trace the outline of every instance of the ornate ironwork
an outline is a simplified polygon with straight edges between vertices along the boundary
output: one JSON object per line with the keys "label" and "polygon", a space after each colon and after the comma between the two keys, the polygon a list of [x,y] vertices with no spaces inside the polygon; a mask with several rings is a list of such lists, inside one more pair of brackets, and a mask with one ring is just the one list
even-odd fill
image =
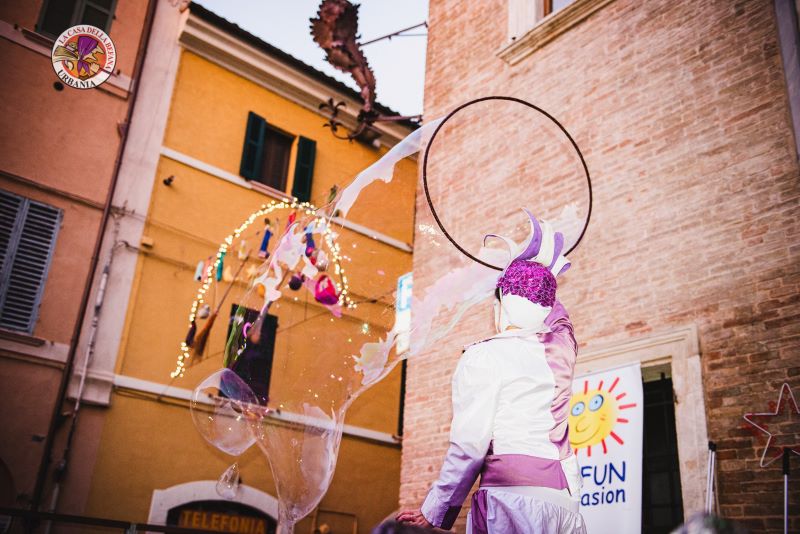
{"label": "ornate ironwork", "polygon": [[[322,0],[316,17],[311,19],[311,34],[314,40],[325,52],[329,63],[340,71],[350,74],[358,86],[363,103],[356,117],[356,127],[349,131],[339,117],[339,111],[347,105],[344,101],[335,102],[333,98],[319,105],[320,111],[326,112],[328,120],[325,126],[330,128],[333,135],[338,138],[350,140],[357,139],[370,143],[377,139],[380,135],[373,126],[376,122],[393,121],[418,120],[421,116],[384,115],[376,109],[376,83],[374,75],[361,49],[363,45],[358,43],[358,5],[354,5],[348,0]],[[417,25],[383,37],[388,38],[421,26]]]}

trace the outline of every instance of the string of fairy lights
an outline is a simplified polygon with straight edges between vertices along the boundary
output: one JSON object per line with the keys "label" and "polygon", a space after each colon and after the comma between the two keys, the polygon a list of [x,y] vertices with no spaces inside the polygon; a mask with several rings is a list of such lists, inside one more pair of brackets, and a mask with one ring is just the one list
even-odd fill
{"label": "string of fairy lights", "polygon": [[[243,223],[224,239],[217,250],[215,260],[207,266],[200,286],[192,303],[188,319],[189,327],[193,325],[197,317],[198,310],[205,302],[205,298],[214,280],[214,271],[222,268],[223,259],[235,240],[241,236],[254,222],[276,210],[285,209],[292,209],[302,212],[311,217],[315,217],[315,228],[320,229],[326,244],[332,255],[334,270],[338,281],[334,281],[338,296],[338,305],[348,309],[354,309],[358,306],[350,297],[347,277],[341,264],[342,256],[340,246],[335,240],[334,234],[325,216],[318,215],[319,209],[307,202],[287,201],[272,201],[267,204],[262,205],[260,209],[252,213]],[[191,357],[191,348],[184,339],[180,345],[180,351],[177,357],[175,369],[169,374],[171,378],[179,378],[184,376],[187,362]]]}

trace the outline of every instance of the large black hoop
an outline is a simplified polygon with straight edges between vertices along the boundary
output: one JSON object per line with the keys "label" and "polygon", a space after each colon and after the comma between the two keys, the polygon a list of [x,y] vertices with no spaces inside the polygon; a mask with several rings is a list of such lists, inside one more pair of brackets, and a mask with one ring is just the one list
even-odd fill
{"label": "large black hoop", "polygon": [[502,268],[488,263],[474,256],[458,244],[444,227],[433,205],[428,186],[427,171],[429,152],[437,135],[448,120],[461,110],[471,105],[490,100],[501,100],[515,102],[528,107],[544,115],[551,121],[563,132],[570,142],[578,155],[586,176],[589,194],[589,201],[588,212],[581,232],[576,242],[564,255],[567,255],[574,250],[581,241],[587,229],[591,215],[593,198],[590,174],[583,155],[575,141],[563,125],[548,112],[533,104],[515,97],[501,96],[488,96],[472,100],[460,105],[447,114],[431,135],[424,152],[422,176],[424,189],[427,202],[433,216],[438,226],[445,236],[456,249],[474,261],[487,267],[498,270],[502,270]]}

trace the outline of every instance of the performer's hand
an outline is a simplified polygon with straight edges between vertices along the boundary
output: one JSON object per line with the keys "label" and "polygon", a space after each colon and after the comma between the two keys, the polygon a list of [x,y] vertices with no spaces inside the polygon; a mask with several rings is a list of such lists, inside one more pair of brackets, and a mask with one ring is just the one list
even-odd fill
{"label": "performer's hand", "polygon": [[433,528],[433,526],[423,515],[420,510],[406,510],[400,512],[396,517],[397,522],[405,523],[426,528]]}

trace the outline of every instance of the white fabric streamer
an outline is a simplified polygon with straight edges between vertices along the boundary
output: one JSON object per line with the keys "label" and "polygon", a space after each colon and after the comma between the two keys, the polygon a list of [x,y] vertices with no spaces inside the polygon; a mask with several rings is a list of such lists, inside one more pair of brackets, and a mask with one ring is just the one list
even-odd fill
{"label": "white fabric streamer", "polygon": [[381,180],[388,183],[392,180],[395,166],[397,162],[419,151],[430,138],[437,126],[442,122],[443,117],[426,123],[406,137],[387,152],[384,156],[357,175],[351,183],[343,189],[332,213],[341,212],[341,216],[345,217],[360,193],[365,187],[377,180]]}
{"label": "white fabric streamer", "polygon": [[[422,353],[424,349],[445,336],[455,325],[469,308],[491,297],[502,272],[471,261],[469,265],[450,271],[427,288],[425,295],[422,299],[413,299],[412,308],[412,332],[410,349],[406,356],[412,357]],[[507,253],[498,249],[482,248],[477,257],[490,264],[504,265],[508,262]],[[441,307],[447,312],[452,312],[451,319],[446,325],[433,329],[434,319],[439,315]]]}

